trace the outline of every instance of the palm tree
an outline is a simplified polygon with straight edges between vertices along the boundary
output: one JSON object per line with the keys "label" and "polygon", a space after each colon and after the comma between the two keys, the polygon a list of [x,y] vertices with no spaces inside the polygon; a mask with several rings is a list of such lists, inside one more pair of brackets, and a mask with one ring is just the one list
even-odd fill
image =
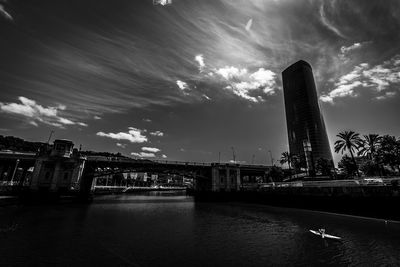
{"label": "palm tree", "polygon": [[376,166],[374,168],[379,171],[382,176],[382,170],[379,163],[377,159],[378,150],[379,150],[382,139],[382,137],[377,134],[367,134],[369,135],[364,135],[363,138],[362,143],[360,147],[361,148],[358,153],[358,155],[367,156],[371,162],[371,163]]}
{"label": "palm tree", "polygon": [[291,156],[290,152],[286,151],[284,152],[283,152],[281,156],[280,163],[283,164],[288,163],[289,171],[291,170],[292,154]]}
{"label": "palm tree", "polygon": [[337,137],[341,138],[335,142],[334,147],[336,153],[337,153],[341,152],[342,154],[347,150],[348,150],[351,156],[353,162],[356,167],[357,174],[360,178],[360,174],[358,170],[357,164],[355,160],[353,152],[358,151],[359,148],[362,143],[362,141],[359,135],[359,133],[355,133],[354,131],[344,131],[340,132],[337,136]]}
{"label": "palm tree", "polygon": [[379,148],[380,142],[381,144],[382,137],[377,134],[370,134],[362,136],[364,137],[361,144],[360,148],[361,148],[358,153],[358,155],[363,155],[363,156],[367,155],[371,161],[372,160],[373,160],[375,156],[375,154]]}

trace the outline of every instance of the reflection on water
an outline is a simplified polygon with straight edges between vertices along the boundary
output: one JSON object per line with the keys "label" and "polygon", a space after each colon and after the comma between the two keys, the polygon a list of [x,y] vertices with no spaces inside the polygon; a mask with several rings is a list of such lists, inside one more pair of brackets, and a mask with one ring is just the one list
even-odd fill
{"label": "reflection on water", "polygon": [[[269,207],[261,205],[237,203],[195,203],[192,198],[181,194],[168,192],[159,193],[154,192],[140,195],[115,195],[98,197],[91,205],[70,204],[49,206],[0,207],[0,266],[65,266],[88,265],[108,266],[258,266],[281,265],[400,265],[400,226],[390,222],[386,225],[383,221],[361,219],[321,213]],[[309,229],[316,229],[325,227],[327,233],[343,237],[341,241],[324,240],[309,233]]]}

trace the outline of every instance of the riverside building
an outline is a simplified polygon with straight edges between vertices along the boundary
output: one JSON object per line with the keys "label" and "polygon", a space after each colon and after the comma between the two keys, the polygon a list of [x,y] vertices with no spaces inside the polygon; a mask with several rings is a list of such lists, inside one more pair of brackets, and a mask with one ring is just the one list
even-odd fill
{"label": "riverside building", "polygon": [[309,173],[314,173],[316,161],[320,158],[324,158],[332,162],[332,156],[324,122],[318,102],[318,98],[311,65],[301,59],[287,68],[282,72],[284,96],[286,116],[288,136],[290,154],[299,156],[299,159],[306,163]]}

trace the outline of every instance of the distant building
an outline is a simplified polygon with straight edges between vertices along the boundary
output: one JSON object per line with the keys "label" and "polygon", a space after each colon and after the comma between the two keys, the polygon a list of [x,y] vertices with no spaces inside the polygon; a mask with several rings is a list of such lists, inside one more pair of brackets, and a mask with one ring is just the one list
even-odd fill
{"label": "distant building", "polygon": [[300,60],[287,68],[282,72],[284,96],[286,116],[289,145],[289,149],[291,154],[299,156],[302,160],[306,162],[308,170],[315,171],[315,163],[319,158],[323,158],[332,161],[332,156],[324,122],[318,102],[318,98],[311,65],[303,60]]}

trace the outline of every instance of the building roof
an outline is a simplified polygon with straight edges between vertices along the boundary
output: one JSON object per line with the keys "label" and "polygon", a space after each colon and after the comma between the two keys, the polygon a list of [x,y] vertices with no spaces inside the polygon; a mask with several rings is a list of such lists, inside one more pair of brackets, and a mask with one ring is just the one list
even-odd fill
{"label": "building roof", "polygon": [[307,62],[303,60],[300,60],[295,63],[291,65],[284,70],[283,71],[282,73],[286,72],[290,72],[295,70],[302,66],[306,66],[312,68],[310,64]]}

